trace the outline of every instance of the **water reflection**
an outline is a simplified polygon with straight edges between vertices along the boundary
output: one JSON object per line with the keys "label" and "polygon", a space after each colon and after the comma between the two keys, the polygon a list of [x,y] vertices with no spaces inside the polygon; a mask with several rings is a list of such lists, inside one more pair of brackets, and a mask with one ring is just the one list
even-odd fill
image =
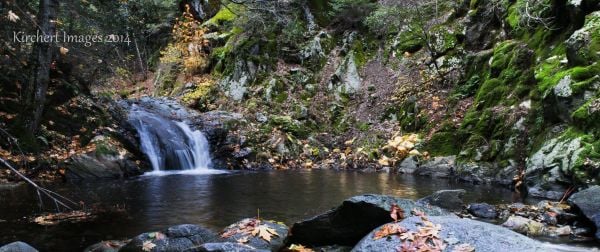
{"label": "water reflection", "polygon": [[127,181],[48,185],[53,189],[89,203],[99,203],[110,206],[118,205],[125,206],[128,215],[99,219],[90,223],[62,225],[46,228],[28,224],[24,221],[16,221],[25,216],[30,216],[36,212],[36,203],[33,190],[25,186],[18,187],[10,190],[0,190],[0,218],[9,222],[0,223],[0,244],[18,240],[23,240],[43,250],[60,251],[68,251],[79,250],[99,240],[128,238],[145,231],[159,230],[172,225],[187,223],[199,224],[217,230],[242,218],[257,216],[259,209],[261,217],[281,221],[290,224],[301,219],[315,215],[336,206],[343,200],[354,195],[369,193],[388,194],[405,198],[416,199],[427,195],[437,190],[463,188],[467,190],[466,200],[470,202],[483,201],[491,203],[511,202],[511,191],[500,188],[487,186],[477,186],[455,183],[448,180],[393,175],[380,173],[341,172],[316,170],[296,172],[234,172],[226,174],[147,176]]}

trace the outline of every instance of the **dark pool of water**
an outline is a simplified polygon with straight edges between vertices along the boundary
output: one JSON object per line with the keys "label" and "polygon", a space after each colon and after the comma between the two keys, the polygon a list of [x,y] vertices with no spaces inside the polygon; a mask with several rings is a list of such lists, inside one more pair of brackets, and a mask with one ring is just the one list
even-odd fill
{"label": "dark pool of water", "polygon": [[466,202],[506,203],[513,201],[513,193],[506,189],[490,186],[478,186],[453,182],[448,180],[395,175],[378,173],[342,172],[316,170],[297,172],[237,172],[226,174],[152,176],[123,181],[109,181],[80,184],[58,184],[46,186],[75,199],[85,201],[88,205],[99,203],[109,207],[118,205],[126,210],[126,214],[106,216],[91,222],[43,227],[26,222],[26,218],[39,214],[35,191],[26,185],[0,191],[0,244],[20,240],[31,244],[42,251],[80,251],[89,245],[102,240],[131,238],[139,233],[158,230],[174,225],[187,223],[198,224],[218,231],[224,227],[243,218],[256,216],[259,209],[261,218],[278,220],[290,224],[307,217],[315,215],[336,206],[343,200],[351,196],[366,193],[387,194],[410,199],[417,199],[442,189],[466,188]]}

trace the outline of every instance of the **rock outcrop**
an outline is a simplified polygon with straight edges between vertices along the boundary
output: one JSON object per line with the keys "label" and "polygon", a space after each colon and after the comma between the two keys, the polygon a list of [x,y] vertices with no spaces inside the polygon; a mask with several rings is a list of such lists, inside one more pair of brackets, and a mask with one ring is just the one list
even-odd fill
{"label": "rock outcrop", "polygon": [[159,232],[144,233],[137,236],[119,250],[123,252],[146,252],[150,251],[154,252],[163,251],[192,251],[202,244],[213,241],[217,238],[216,234],[210,230],[199,226],[188,224],[174,226]]}
{"label": "rock outcrop", "polygon": [[595,235],[600,241],[600,186],[593,186],[589,188],[576,193],[571,196],[568,200],[570,204],[580,210],[588,220],[592,222],[595,226],[597,231]]}
{"label": "rock outcrop", "polygon": [[[542,243],[502,227],[487,223],[466,219],[455,218],[444,216],[432,216],[427,218],[435,225],[440,225],[441,229],[439,233],[439,238],[448,246],[442,251],[452,251],[462,244],[466,244],[478,251],[546,251],[550,249],[545,247]],[[364,237],[351,251],[356,252],[379,251],[397,251],[397,249],[403,242],[398,235],[393,235],[386,238],[374,239],[374,235],[378,228]],[[411,231],[416,231],[421,227],[423,222],[420,217],[410,217],[400,222],[401,226]]]}
{"label": "rock outcrop", "polygon": [[291,230],[292,235],[291,240],[292,243],[304,244],[313,246],[330,245],[336,244],[341,245],[354,245],[366,234],[378,226],[392,221],[390,214],[390,209],[393,203],[398,205],[404,212],[407,217],[414,209],[421,211],[431,216],[444,215],[450,215],[450,213],[435,206],[426,206],[410,200],[398,198],[392,196],[368,194],[350,198],[344,201],[340,206],[320,215],[294,224]]}

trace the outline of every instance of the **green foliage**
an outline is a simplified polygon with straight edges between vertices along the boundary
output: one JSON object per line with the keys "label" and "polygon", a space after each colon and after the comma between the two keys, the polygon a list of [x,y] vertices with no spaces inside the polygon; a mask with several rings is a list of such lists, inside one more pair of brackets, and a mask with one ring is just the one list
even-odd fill
{"label": "green foliage", "polygon": [[229,4],[225,9],[225,7],[220,9],[217,13],[217,14],[207,21],[204,25],[224,26],[231,23],[236,18],[236,14],[231,10],[237,9],[235,10],[240,10],[240,8],[235,8],[240,5],[233,4]]}

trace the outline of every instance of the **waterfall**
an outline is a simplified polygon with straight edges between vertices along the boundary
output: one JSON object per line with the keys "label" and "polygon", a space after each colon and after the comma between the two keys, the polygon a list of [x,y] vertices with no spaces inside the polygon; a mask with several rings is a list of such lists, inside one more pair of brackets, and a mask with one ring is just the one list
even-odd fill
{"label": "waterfall", "polygon": [[137,105],[133,105],[129,112],[128,122],[138,131],[142,152],[146,154],[152,166],[153,170],[152,174],[165,174],[165,171],[175,171],[179,173],[218,173],[219,171],[211,169],[212,165],[209,150],[209,144],[202,132],[193,130],[185,123],[172,120],[151,112]]}

